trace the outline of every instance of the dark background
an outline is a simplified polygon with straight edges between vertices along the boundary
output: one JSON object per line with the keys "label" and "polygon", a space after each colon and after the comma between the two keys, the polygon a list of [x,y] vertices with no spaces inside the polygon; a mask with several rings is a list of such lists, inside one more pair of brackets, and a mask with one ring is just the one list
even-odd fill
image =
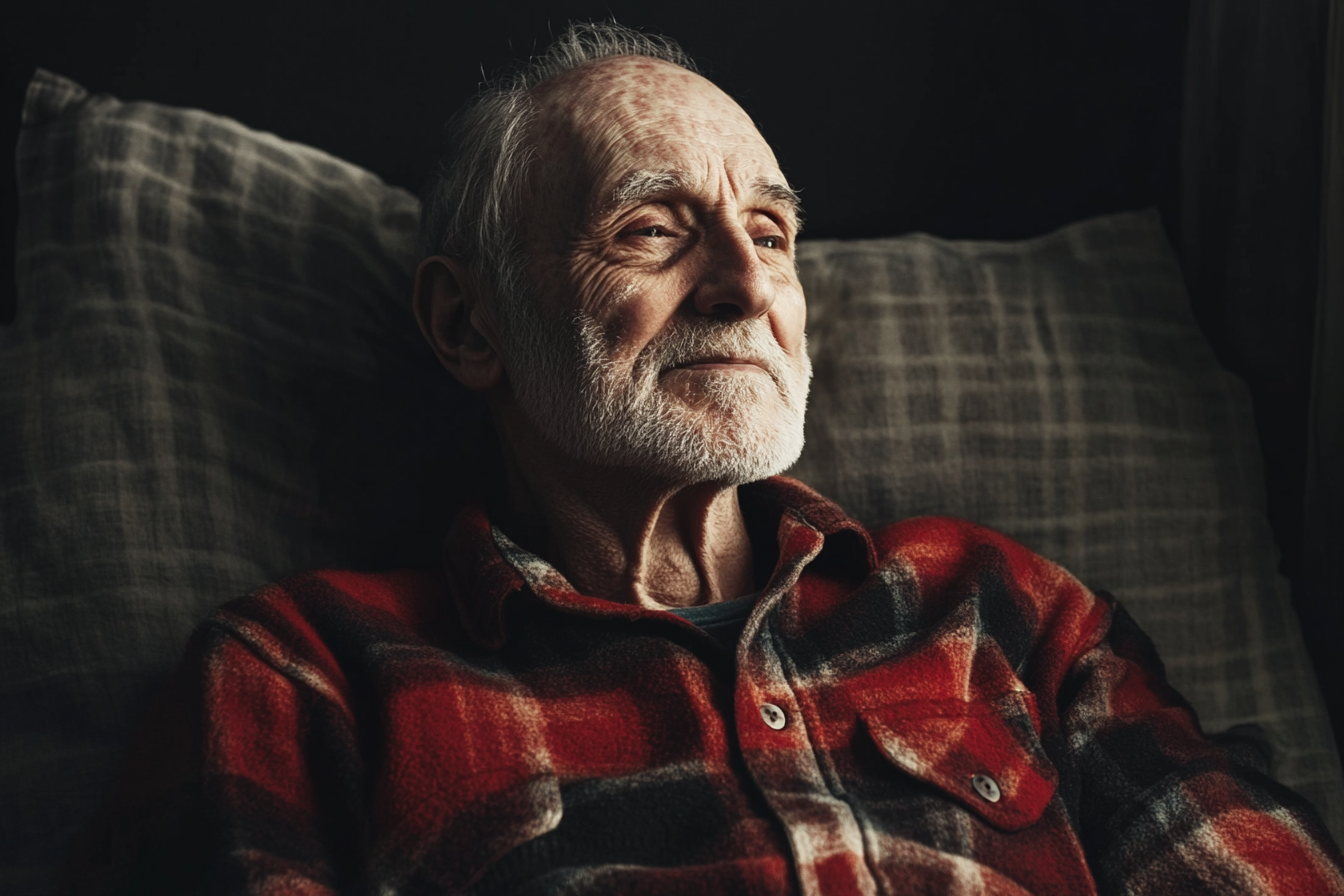
{"label": "dark background", "polygon": [[[1175,245],[1180,245],[1181,123],[1189,0],[894,0],[872,5],[845,2],[620,4],[527,1],[494,3],[204,2],[141,0],[96,3],[44,0],[0,9],[0,40],[7,64],[2,141],[13,147],[24,86],[35,65],[71,77],[93,91],[209,110],[326,150],[372,170],[390,182],[416,191],[434,159],[443,120],[490,73],[541,48],[569,19],[607,19],[676,37],[753,116],[805,200],[808,237],[871,237],[923,230],[946,238],[1011,239],[1038,235],[1083,217],[1157,205]],[[1269,512],[1283,556],[1282,570],[1296,582],[1301,569],[1302,507],[1311,352],[1312,282],[1269,310],[1284,337],[1254,358],[1238,335],[1252,318],[1221,299],[1216,281],[1192,276],[1194,310],[1224,365],[1246,378],[1255,396],[1269,490]],[[1344,633],[1308,629],[1337,734],[1344,735],[1344,676],[1329,655]],[[3,184],[0,239],[14,245],[13,157]],[[0,323],[14,317],[12,252],[6,251],[0,295]]]}
{"label": "dark background", "polygon": [[745,106],[779,154],[784,171],[804,192],[811,237],[858,237],[923,230],[950,237],[1013,238],[1035,235],[1089,215],[1175,202],[1186,3],[1173,0],[903,0],[870,6],[819,1],[809,6],[735,2],[626,5],[582,2],[418,3],[191,2],[156,0],[99,3],[47,0],[10,6],[3,31],[10,56],[10,108],[15,110],[33,65],[45,66],[98,92],[206,109],[320,148],[373,170],[392,183],[416,190],[434,158],[443,119],[474,90],[483,75],[544,47],[569,19],[608,18],[675,37]]}

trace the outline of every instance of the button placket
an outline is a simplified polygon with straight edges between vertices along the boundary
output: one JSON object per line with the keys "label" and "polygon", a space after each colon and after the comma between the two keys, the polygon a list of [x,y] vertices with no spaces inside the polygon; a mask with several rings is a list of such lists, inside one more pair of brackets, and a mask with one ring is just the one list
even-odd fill
{"label": "button placket", "polygon": [[872,896],[879,890],[867,863],[864,833],[851,805],[839,797],[820,764],[809,734],[809,715],[804,712],[785,672],[785,659],[764,621],[769,612],[794,589],[800,572],[820,551],[824,540],[820,532],[795,514],[789,512],[780,524],[781,553],[791,558],[787,566],[781,564],[774,587],[760,598],[754,619],[748,621],[739,650],[740,661],[735,700],[737,731],[747,769],[783,828],[791,846],[801,892],[807,896],[821,896],[823,890],[817,862],[819,841],[827,843],[826,870],[829,889]]}

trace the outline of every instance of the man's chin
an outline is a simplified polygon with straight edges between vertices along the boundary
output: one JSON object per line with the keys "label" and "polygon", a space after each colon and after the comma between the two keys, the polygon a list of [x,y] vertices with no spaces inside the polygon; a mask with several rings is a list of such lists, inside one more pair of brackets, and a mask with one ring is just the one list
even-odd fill
{"label": "man's chin", "polygon": [[713,482],[725,485],[739,485],[776,475],[791,467],[801,453],[803,440],[801,427],[781,426],[778,419],[772,421],[775,425],[761,425],[760,421],[742,422],[737,414],[727,414],[725,419],[700,431],[695,448],[685,451],[680,472],[687,483]]}
{"label": "man's chin", "polygon": [[720,414],[724,412],[770,413],[783,405],[783,399],[774,378],[765,370],[755,365],[726,365],[714,367],[674,368],[659,377],[658,387],[668,401],[686,408],[688,412]]}
{"label": "man's chin", "polygon": [[[744,425],[739,414],[702,412],[687,415],[675,424],[642,428],[638,433],[591,432],[581,445],[573,445],[571,454],[589,465],[662,481],[674,488],[711,483],[728,487],[760,480],[784,471],[796,461],[802,446],[802,429]],[[687,417],[696,417],[694,425]]]}

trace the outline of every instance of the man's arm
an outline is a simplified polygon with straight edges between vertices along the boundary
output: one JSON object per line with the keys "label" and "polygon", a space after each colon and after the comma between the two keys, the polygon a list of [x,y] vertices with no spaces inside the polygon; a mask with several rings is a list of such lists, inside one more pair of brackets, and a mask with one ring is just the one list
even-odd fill
{"label": "man's arm", "polygon": [[1105,637],[1077,657],[1059,693],[1060,722],[1067,754],[1078,770],[1077,818],[1087,856],[1102,893],[1167,894],[1188,892],[1278,894],[1344,894],[1344,860],[1314,809],[1297,794],[1242,763],[1203,734],[1189,705],[1168,683],[1153,645],[1122,607],[1110,600],[1111,610],[1099,631]]}
{"label": "man's arm", "polygon": [[243,892],[331,893],[347,882],[360,879],[363,850],[360,837],[358,782],[349,780],[359,765],[351,730],[338,705],[262,659],[251,648],[224,630],[207,625],[194,636],[182,666],[151,708],[130,751],[113,799],[78,843],[56,892],[64,894]]}

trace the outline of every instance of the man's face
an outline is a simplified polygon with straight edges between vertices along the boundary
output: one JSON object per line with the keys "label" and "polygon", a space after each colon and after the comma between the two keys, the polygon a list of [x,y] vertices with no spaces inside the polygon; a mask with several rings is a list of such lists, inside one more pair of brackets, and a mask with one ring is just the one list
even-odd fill
{"label": "man's face", "polygon": [[795,200],[767,144],[741,109],[707,80],[664,62],[624,56],[589,65],[544,88],[533,182],[533,214],[525,229],[527,290],[506,325],[506,364],[519,404],[547,438],[580,459],[597,465],[633,468],[681,482],[743,483],[781,471],[798,457],[810,369],[804,340],[805,304],[794,266]]}

